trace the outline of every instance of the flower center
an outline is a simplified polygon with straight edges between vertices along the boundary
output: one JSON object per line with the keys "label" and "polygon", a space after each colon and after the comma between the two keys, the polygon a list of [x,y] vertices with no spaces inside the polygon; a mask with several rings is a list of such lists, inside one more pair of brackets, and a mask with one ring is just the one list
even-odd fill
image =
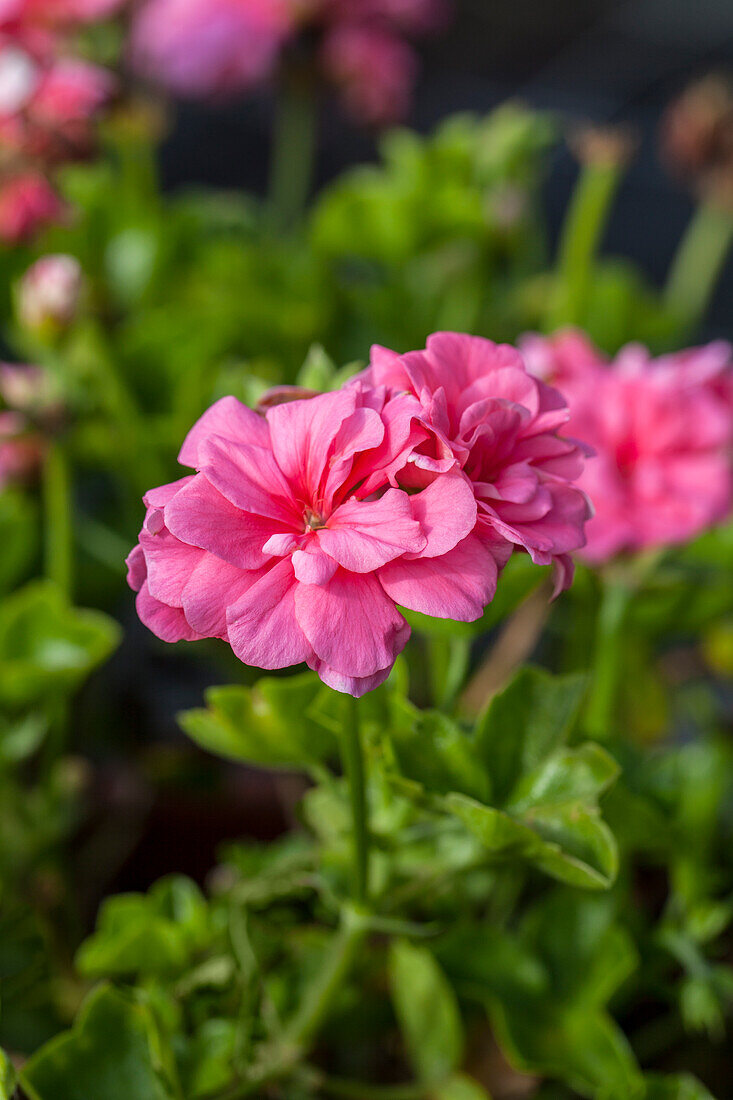
{"label": "flower center", "polygon": [[320,529],[326,527],[326,519],[318,512],[307,506],[303,512],[306,532]]}

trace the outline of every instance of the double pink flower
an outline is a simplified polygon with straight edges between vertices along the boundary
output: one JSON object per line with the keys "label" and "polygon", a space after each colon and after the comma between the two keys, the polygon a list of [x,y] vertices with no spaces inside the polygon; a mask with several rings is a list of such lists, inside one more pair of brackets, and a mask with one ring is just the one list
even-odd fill
{"label": "double pink flower", "polygon": [[588,544],[582,554],[592,562],[603,562],[622,552],[659,548],[686,542],[729,515],[733,504],[733,373],[730,346],[720,342],[653,359],[642,345],[627,345],[611,363],[581,333],[570,330],[552,337],[526,336],[521,346],[530,368],[559,386],[567,398],[571,413],[569,431],[591,444],[596,455],[588,461],[579,481],[594,503],[596,514],[587,527]]}
{"label": "double pink flower", "polygon": [[[528,549],[537,562],[566,564],[566,553],[583,544],[586,498],[569,483],[583,462],[579,447],[556,436],[567,412],[559,395],[528,375],[517,352],[468,337],[444,334],[432,338],[427,352],[401,357],[376,348],[372,371],[343,390],[270,408],[263,419],[232,398],[224,398],[205,414],[186,439],[179,460],[199,473],[148,493],[146,522],[128,562],[140,617],[163,640],[223,637],[242,661],[268,670],[306,662],[331,687],[359,696],[384,681],[411,632],[397,606],[464,622],[478,619],[494,594],[499,573],[515,546]],[[473,380],[463,394],[461,371]]]}

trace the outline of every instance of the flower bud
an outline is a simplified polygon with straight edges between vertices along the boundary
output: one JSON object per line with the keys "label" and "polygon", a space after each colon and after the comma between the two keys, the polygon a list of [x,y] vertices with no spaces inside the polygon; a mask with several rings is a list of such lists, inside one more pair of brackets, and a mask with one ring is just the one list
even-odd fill
{"label": "flower bud", "polygon": [[83,277],[80,263],[70,255],[57,254],[42,257],[29,268],[21,279],[18,295],[18,314],[21,324],[28,329],[43,333],[53,333],[68,328],[76,318],[83,286]]}

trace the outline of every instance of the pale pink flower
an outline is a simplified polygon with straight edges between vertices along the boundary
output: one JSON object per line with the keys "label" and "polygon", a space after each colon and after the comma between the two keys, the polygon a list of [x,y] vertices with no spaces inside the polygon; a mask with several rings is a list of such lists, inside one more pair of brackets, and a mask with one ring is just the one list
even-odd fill
{"label": "pale pink flower", "polygon": [[[330,687],[359,696],[384,681],[411,632],[395,603],[453,618],[476,619],[494,594],[499,567],[490,545],[475,538],[476,504],[470,484],[459,471],[446,443],[422,423],[421,404],[409,394],[387,399],[386,391],[355,384],[344,390],[272,407],[262,418],[232,398],[223,398],[193,427],[182,448],[179,460],[199,473],[148,493],[146,521],[128,563],[140,617],[163,641],[223,637],[242,661],[268,670],[306,662]],[[410,496],[398,486],[401,472],[417,465],[426,472],[427,488]],[[425,559],[420,590],[395,566]]]}
{"label": "pale pink flower", "polygon": [[[426,350],[401,356],[378,346],[373,349],[367,379],[374,384],[388,386],[393,393],[408,392],[419,398],[425,419],[439,436],[449,441],[455,459],[472,486],[478,507],[475,535],[487,545],[502,547],[505,560],[515,547],[527,551],[537,565],[556,564],[559,589],[572,580],[572,565],[568,555],[585,544],[584,525],[591,514],[587,498],[574,483],[583,469],[584,450],[576,441],[559,435],[570,415],[564,399],[557,391],[529,374],[517,349],[476,337],[453,333],[439,333],[429,337]],[[401,571],[417,591],[422,581],[423,563],[418,561],[407,566],[400,561],[390,568]],[[420,484],[424,477],[418,449],[412,469],[415,483]]]}
{"label": "pale pink flower", "polygon": [[359,122],[375,125],[381,125],[395,121],[407,114],[417,73],[417,61],[413,49],[399,37],[389,31],[376,26],[348,22],[336,24],[326,35],[322,49],[322,63],[327,76],[340,88],[346,107]]}
{"label": "pale pink flower", "polygon": [[18,243],[32,239],[39,231],[51,224],[59,222],[63,217],[66,208],[45,177],[35,172],[29,171],[7,179],[0,184],[0,240],[10,243]]}
{"label": "pale pink flower", "polygon": [[60,254],[53,254],[39,258],[23,275],[18,288],[18,313],[21,323],[26,327],[34,330],[63,329],[72,323],[76,316],[83,285],[83,277],[80,263],[74,256]]}
{"label": "pale pink flower", "polygon": [[587,527],[588,542],[583,554],[590,562],[602,562],[618,554],[684,543],[729,515],[733,501],[731,446],[733,442],[733,372],[730,346],[721,342],[653,359],[641,345],[628,345],[611,363],[580,334],[570,331],[549,338],[534,336],[525,338],[521,345],[530,367],[557,384],[566,396],[571,410],[570,431],[593,446],[596,456],[590,459],[580,480],[595,506],[595,517]]}
{"label": "pale pink flower", "polygon": [[254,87],[271,76],[281,47],[292,28],[293,17],[287,0],[147,0],[136,15],[132,33],[132,58],[135,68],[142,74],[179,95],[194,97],[229,95]]}

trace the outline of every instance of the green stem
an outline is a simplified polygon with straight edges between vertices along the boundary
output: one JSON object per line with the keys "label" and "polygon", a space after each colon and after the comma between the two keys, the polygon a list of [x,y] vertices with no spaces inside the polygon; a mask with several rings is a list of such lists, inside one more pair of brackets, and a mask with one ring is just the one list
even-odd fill
{"label": "green stem", "polygon": [[678,246],[671,264],[664,292],[665,302],[670,312],[682,319],[688,331],[694,330],[704,317],[727,255],[733,243],[733,217],[730,212],[710,203],[702,203],[695,212]]}
{"label": "green stem", "polygon": [[45,523],[45,575],[56,584],[67,599],[71,600],[73,583],[73,535],[71,489],[71,479],[66,455],[62,444],[56,439],[51,439],[48,444],[43,469],[43,500]]}
{"label": "green stem", "polygon": [[586,715],[587,730],[593,736],[603,740],[613,733],[620,676],[623,644],[623,631],[626,614],[634,589],[627,582],[605,579],[601,603],[597,621],[594,675]]}
{"label": "green stem", "polygon": [[565,217],[559,244],[555,292],[552,298],[546,321],[547,331],[566,325],[583,325],[586,319],[589,289],[592,277],[594,262],[610,211],[611,204],[623,174],[623,164],[610,160],[590,161],[583,166]]}
{"label": "green stem", "polygon": [[296,73],[286,74],[282,84],[275,118],[269,188],[270,223],[277,232],[287,232],[297,226],[302,217],[311,188],[314,168],[317,124],[315,91],[310,81]]}
{"label": "green stem", "polygon": [[253,1069],[247,1080],[222,1095],[221,1100],[240,1100],[252,1096],[262,1096],[262,1091],[268,1083],[290,1076],[309,1052],[318,1033],[329,1013],[335,997],[347,979],[368,930],[368,923],[361,910],[346,906],[342,912],[341,924],[319,977],[309,988],[300,1007],[284,1031],[269,1057],[265,1057],[260,1066]]}
{"label": "green stem", "polygon": [[352,893],[354,902],[359,906],[366,905],[369,893],[369,832],[364,757],[360,726],[358,701],[350,696],[345,696],[346,710],[341,739],[342,764],[349,788],[352,816],[353,863],[352,868],[353,880]]}

